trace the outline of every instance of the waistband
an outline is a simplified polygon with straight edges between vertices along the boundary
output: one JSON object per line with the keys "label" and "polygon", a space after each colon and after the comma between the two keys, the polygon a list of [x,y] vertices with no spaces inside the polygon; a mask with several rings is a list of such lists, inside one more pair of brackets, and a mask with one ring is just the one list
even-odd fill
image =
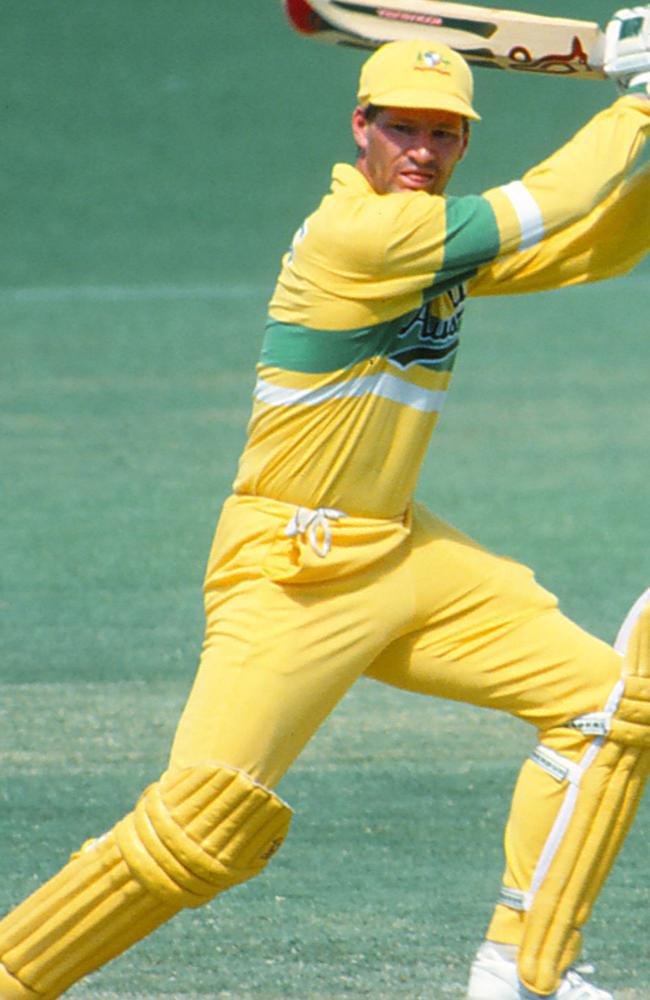
{"label": "waistband", "polygon": [[411,512],[410,506],[403,514],[396,517],[388,518],[363,517],[349,514],[336,508],[322,506],[311,508],[257,495],[234,494],[229,497],[224,506],[230,510],[240,508],[275,518],[285,523],[285,535],[289,538],[299,537],[308,542],[315,554],[324,559],[331,550],[333,525],[347,526],[353,531],[361,531],[394,526],[409,527]]}

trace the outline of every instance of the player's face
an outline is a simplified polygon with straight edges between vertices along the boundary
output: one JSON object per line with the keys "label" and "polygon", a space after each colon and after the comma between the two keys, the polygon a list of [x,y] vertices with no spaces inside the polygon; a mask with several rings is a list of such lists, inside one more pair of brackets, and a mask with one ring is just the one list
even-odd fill
{"label": "player's face", "polygon": [[380,194],[403,191],[424,191],[430,194],[440,194],[444,191],[456,165],[464,154],[468,140],[468,130],[464,119],[456,113],[425,109],[380,108],[369,121],[362,108],[356,108],[353,115],[352,128],[355,140],[360,151],[357,166],[366,177],[375,191]]}

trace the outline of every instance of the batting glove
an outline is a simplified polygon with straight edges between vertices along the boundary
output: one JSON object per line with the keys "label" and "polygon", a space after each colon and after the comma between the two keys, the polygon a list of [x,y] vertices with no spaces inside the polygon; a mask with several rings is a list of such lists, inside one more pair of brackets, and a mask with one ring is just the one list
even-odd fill
{"label": "batting glove", "polygon": [[616,84],[620,91],[626,94],[637,93],[650,95],[650,4],[618,10],[606,27],[604,68],[606,73]]}

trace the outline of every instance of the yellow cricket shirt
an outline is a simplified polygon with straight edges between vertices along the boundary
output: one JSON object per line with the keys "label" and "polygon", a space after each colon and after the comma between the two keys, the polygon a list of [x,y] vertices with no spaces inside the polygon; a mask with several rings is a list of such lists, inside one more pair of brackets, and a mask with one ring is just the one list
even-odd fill
{"label": "yellow cricket shirt", "polygon": [[[358,169],[341,163],[334,168],[331,192],[299,229],[284,262],[270,306],[246,444],[233,490],[237,493],[263,496],[307,507],[332,507],[356,516],[397,517],[405,510],[414,492],[421,463],[449,387],[466,297],[554,286],[605,276],[602,260],[592,275],[589,232],[610,231],[630,201],[648,195],[647,177],[631,191],[625,179],[650,127],[650,101],[626,96],[595,117],[569,143],[520,179],[475,197],[432,196],[423,192],[375,193]],[[637,257],[647,250],[649,236],[636,236]]]}

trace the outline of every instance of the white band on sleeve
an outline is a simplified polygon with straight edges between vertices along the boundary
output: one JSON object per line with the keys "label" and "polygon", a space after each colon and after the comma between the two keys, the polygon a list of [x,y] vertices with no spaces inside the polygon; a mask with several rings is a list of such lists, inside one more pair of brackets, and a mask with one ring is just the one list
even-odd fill
{"label": "white band on sleeve", "polygon": [[536,201],[522,181],[515,181],[501,187],[500,189],[510,200],[517,214],[521,228],[521,238],[520,249],[526,249],[533,246],[544,237],[544,224],[542,214]]}

